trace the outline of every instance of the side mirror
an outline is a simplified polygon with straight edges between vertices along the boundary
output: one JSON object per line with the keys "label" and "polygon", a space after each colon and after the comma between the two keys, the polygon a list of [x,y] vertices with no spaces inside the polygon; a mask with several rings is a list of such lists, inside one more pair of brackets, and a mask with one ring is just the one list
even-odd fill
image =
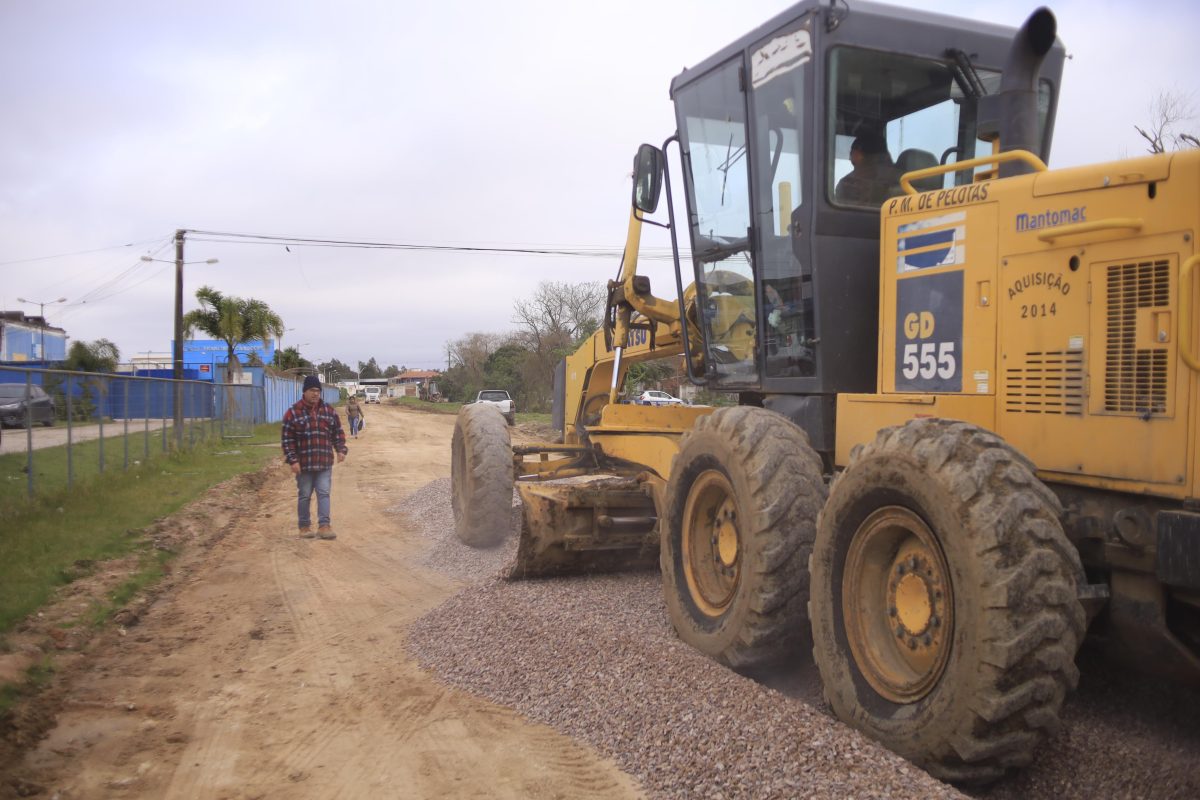
{"label": "side mirror", "polygon": [[663,173],[663,153],[651,144],[643,144],[639,147],[634,163],[633,207],[644,213],[652,213],[656,210],[661,193]]}

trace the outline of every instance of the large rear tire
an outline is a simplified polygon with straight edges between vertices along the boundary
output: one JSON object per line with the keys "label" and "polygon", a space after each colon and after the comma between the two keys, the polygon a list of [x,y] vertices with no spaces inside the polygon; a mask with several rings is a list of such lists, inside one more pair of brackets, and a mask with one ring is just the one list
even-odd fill
{"label": "large rear tire", "polygon": [[503,414],[495,406],[480,403],[464,406],[459,413],[452,438],[452,503],[457,535],[463,542],[474,547],[490,547],[501,543],[511,531],[512,496],[514,480],[509,429]]}
{"label": "large rear tire", "polygon": [[780,414],[755,407],[723,408],[699,419],[695,428],[683,436],[679,453],[675,455],[666,492],[666,517],[661,532],[660,562],[668,613],[680,639],[729,667],[745,669],[781,660],[807,643],[808,560],[825,491],[820,460],[803,431]]}
{"label": "large rear tire", "polygon": [[835,715],[942,779],[978,784],[999,778],[1010,768],[1023,767],[1058,728],[1061,704],[1079,678],[1074,659],[1087,623],[1075,590],[1081,570],[1078,554],[1062,532],[1059,500],[1034,476],[1032,464],[994,435],[969,424],[945,420],[919,420],[881,431],[873,443],[856,449],[846,470],[834,482],[821,516],[812,561],[812,621],[814,656]]}

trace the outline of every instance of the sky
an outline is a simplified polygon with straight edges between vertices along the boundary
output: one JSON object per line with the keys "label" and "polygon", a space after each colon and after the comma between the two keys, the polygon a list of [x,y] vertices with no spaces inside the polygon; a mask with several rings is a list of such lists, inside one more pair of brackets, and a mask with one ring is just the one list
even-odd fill
{"label": "sky", "polygon": [[[792,5],[782,0],[614,0],[587,4],[534,0],[489,3],[327,2],[0,0],[0,310],[39,311],[17,299],[68,302],[45,307],[50,324],[65,328],[72,340],[110,339],[125,357],[169,350],[173,327],[175,229],[459,248],[586,250],[587,256],[315,247],[230,241],[228,236],[189,234],[185,255],[185,310],[201,285],[267,302],[285,321],[284,347],[296,345],[309,360],[367,361],[417,368],[446,367],[446,343],[474,331],[514,330],[513,302],[531,296],[540,281],[603,281],[616,275],[628,220],[632,158],[640,142],[660,143],[675,131],[668,88],[673,77]],[[1167,91],[1190,102],[1200,129],[1200,74],[1186,55],[1200,20],[1200,4],[1172,0],[1150,3],[1067,0],[1052,5],[1067,54],[1050,165],[1071,166],[1141,155],[1145,148],[1133,125],[1150,122],[1154,97]],[[1035,8],[1032,3],[910,0],[906,6],[1016,26]],[[658,294],[674,298],[674,276],[668,261],[644,261]],[[670,242],[662,236],[645,242],[660,252]]]}

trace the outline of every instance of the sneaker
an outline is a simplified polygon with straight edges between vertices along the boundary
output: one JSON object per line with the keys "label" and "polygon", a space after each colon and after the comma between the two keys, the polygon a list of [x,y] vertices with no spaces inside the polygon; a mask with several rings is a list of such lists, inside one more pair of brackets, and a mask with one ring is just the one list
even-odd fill
{"label": "sneaker", "polygon": [[299,528],[299,537],[308,539],[315,538],[318,534],[313,532],[311,525],[306,525]]}
{"label": "sneaker", "polygon": [[336,534],[334,533],[329,525],[323,525],[319,527],[316,535],[321,539],[328,540],[336,539]]}

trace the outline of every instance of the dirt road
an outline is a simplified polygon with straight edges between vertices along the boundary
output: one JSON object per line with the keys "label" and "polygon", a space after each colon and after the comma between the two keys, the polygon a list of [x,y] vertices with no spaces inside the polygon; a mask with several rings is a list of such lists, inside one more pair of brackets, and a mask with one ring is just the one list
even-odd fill
{"label": "dirt road", "polygon": [[436,683],[405,656],[404,641],[408,624],[453,593],[459,584],[417,566],[427,545],[387,509],[431,480],[449,475],[449,443],[454,417],[376,406],[369,411],[369,426],[334,473],[333,512],[337,541],[299,540],[294,527],[294,483],[280,461],[261,488],[235,497],[214,496],[168,524],[189,526],[196,541],[217,540],[180,558],[174,579],[137,622],[98,645],[68,687],[56,728],[17,767],[21,786],[39,788],[46,797],[297,798],[413,797],[622,798],[641,796],[636,783],[593,751],[543,726],[527,723],[513,712]]}

